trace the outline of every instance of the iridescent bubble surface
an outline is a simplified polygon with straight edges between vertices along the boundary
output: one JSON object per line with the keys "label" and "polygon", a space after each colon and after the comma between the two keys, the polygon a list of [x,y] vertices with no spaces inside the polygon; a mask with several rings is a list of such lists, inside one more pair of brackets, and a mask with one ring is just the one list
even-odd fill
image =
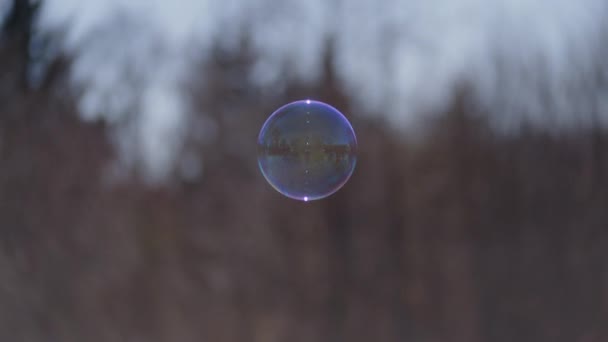
{"label": "iridescent bubble surface", "polygon": [[348,181],[355,167],[357,146],[356,137],[351,125],[344,115],[328,104],[311,100],[303,100],[290,103],[276,110],[263,125],[258,138],[258,161],[261,172],[272,187],[285,196],[298,200],[307,201],[320,199],[335,193]]}

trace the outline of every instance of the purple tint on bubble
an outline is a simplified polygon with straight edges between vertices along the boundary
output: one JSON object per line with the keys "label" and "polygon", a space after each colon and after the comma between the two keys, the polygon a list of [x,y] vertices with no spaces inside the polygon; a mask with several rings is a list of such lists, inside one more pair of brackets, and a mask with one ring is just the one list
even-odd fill
{"label": "purple tint on bubble", "polygon": [[258,162],[261,172],[272,187],[285,196],[306,202],[324,198],[338,191],[348,180],[352,174],[356,164],[357,143],[354,131],[346,117],[332,106],[318,101],[303,100],[290,103],[276,110],[263,125],[258,138]]}

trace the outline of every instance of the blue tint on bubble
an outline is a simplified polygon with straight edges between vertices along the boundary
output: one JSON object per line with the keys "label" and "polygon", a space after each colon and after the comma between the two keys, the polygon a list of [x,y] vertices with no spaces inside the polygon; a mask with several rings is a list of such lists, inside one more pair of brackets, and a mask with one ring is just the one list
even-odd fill
{"label": "blue tint on bubble", "polygon": [[338,191],[348,180],[352,174],[356,163],[357,142],[352,126],[343,114],[328,104],[311,100],[303,100],[290,103],[276,110],[263,125],[258,138],[258,161],[261,172],[272,187],[282,194],[293,199],[307,201],[321,199]]}

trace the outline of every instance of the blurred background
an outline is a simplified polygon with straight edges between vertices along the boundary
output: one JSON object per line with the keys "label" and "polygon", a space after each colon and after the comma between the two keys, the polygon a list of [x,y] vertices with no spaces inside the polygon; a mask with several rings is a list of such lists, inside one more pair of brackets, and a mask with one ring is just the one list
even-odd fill
{"label": "blurred background", "polygon": [[[232,0],[132,1],[110,0],[0,0],[0,341],[260,341],[565,342],[604,342],[608,340],[608,8],[606,0],[432,0],[428,1],[386,0]],[[256,164],[256,137],[267,116],[280,105],[305,97],[329,102],[350,119],[359,140],[359,163],[349,183],[334,196],[311,204],[283,198],[266,183]]]}

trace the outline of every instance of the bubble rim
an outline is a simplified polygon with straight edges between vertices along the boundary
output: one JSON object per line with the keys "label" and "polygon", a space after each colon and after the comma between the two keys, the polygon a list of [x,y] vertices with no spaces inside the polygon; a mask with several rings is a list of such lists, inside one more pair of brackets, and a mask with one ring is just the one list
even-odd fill
{"label": "bubble rim", "polygon": [[[290,107],[303,104],[308,105],[318,105],[326,108],[338,114],[342,120],[346,123],[353,137],[355,152],[358,152],[358,143],[355,131],[347,117],[338,109],[326,103],[320,101],[309,99],[304,99],[291,102],[284,105],[275,110],[265,121],[258,135],[257,142],[258,147],[261,143],[263,135],[272,119],[284,110]],[[308,196],[300,197],[289,193],[278,188],[268,177],[262,166],[259,157],[258,160],[258,167],[268,184],[275,190],[288,198],[303,202],[308,202],[326,198],[332,195],[338,191],[349,181],[353,174],[359,157],[355,155],[353,164],[351,170],[342,182],[341,182],[331,191],[319,196]]]}

